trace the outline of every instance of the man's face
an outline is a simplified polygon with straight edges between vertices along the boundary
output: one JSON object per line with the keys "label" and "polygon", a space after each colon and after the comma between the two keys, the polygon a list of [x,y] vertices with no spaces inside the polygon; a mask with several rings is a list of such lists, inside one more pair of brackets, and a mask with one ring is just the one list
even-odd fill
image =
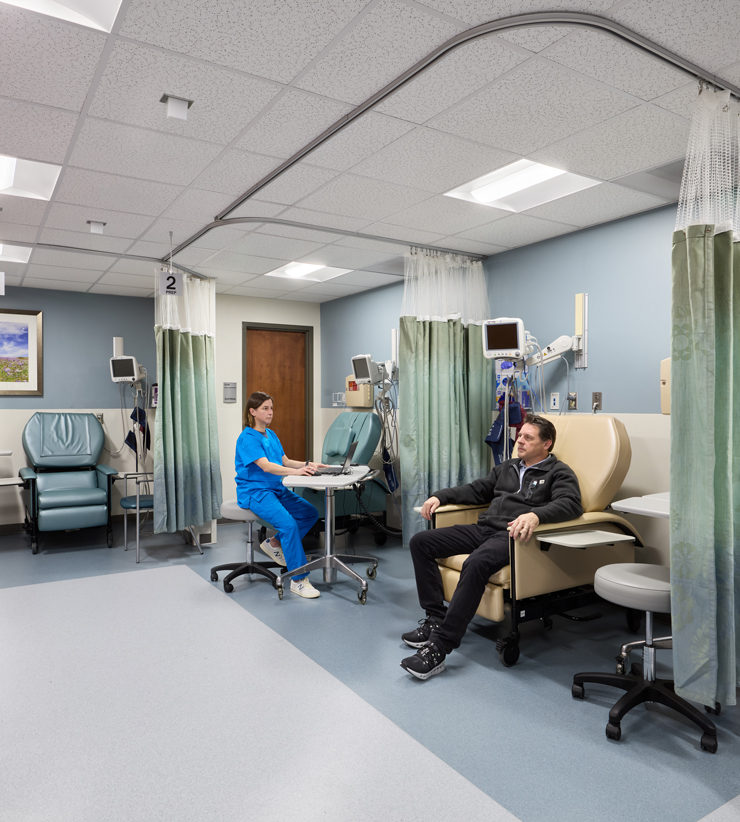
{"label": "man's face", "polygon": [[520,430],[519,436],[517,440],[517,453],[520,458],[524,460],[525,464],[530,465],[544,460],[548,455],[551,444],[550,440],[541,440],[539,430],[535,425],[529,423],[525,423]]}

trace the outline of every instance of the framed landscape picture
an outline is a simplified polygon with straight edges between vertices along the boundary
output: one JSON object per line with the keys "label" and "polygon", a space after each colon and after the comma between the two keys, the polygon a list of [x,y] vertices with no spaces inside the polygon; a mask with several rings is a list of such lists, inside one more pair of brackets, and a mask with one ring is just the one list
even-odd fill
{"label": "framed landscape picture", "polygon": [[43,377],[42,312],[7,309],[0,309],[0,396],[43,396]]}

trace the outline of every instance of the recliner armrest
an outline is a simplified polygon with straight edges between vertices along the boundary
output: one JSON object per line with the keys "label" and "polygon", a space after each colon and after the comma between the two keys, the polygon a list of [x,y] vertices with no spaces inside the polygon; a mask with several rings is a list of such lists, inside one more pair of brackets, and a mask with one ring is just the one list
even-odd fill
{"label": "recliner armrest", "polygon": [[24,467],[20,469],[19,474],[20,478],[26,481],[30,480],[34,480],[38,478],[38,476],[32,468],[28,467]]}
{"label": "recliner armrest", "polygon": [[97,471],[107,476],[114,476],[118,474],[117,470],[105,464],[100,464],[96,465],[96,471]]}

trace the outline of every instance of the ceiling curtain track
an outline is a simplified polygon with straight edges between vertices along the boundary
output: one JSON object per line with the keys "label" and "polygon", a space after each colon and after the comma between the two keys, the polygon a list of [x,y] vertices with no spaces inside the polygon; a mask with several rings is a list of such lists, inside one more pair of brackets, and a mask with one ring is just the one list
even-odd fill
{"label": "ceiling curtain track", "polygon": [[[477,39],[513,29],[540,26],[558,25],[591,29],[607,34],[661,62],[665,63],[698,80],[702,80],[718,89],[728,90],[740,100],[740,88],[615,22],[597,15],[573,12],[539,12],[512,16],[480,25],[463,32],[448,40],[331,126],[254,185],[215,217],[216,224],[313,151],[392,94],[453,51]],[[213,227],[213,223],[177,246],[174,253],[182,251]]]}

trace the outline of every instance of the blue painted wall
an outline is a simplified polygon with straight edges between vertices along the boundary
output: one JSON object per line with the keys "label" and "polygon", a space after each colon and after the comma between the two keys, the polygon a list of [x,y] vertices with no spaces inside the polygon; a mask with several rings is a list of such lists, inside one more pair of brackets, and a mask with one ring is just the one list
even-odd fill
{"label": "blue painted wall", "polygon": [[322,380],[321,401],[322,407],[331,407],[332,393],[345,391],[345,378],[352,373],[351,357],[360,354],[370,354],[377,363],[391,358],[391,329],[398,328],[403,295],[403,282],[399,283],[321,304],[320,318],[321,326],[321,358]]}
{"label": "blue painted wall", "polygon": [[119,404],[119,388],[111,381],[109,364],[114,336],[124,336],[126,354],[133,355],[148,370],[152,380],[156,380],[156,351],[154,335],[154,299],[13,287],[7,287],[5,296],[0,298],[0,313],[5,309],[39,310],[43,311],[44,397],[0,397],[0,409],[32,409],[117,408]]}
{"label": "blue painted wall", "polygon": [[[492,315],[520,317],[543,346],[562,334],[574,334],[576,292],[589,293],[589,368],[584,371],[574,371],[572,354],[567,354],[571,368],[570,389],[579,393],[579,411],[587,411],[593,390],[603,392],[603,411],[614,413],[660,413],[659,362],[670,355],[671,237],[675,222],[676,206],[670,206],[493,256],[484,262]],[[398,325],[404,286],[399,284],[321,304],[322,360],[322,407],[331,406],[331,393],[344,390],[344,379],[351,370],[350,359],[353,354],[371,353],[377,361],[390,357],[390,329]],[[550,392],[566,393],[566,369],[562,361],[545,366],[545,405]]]}

